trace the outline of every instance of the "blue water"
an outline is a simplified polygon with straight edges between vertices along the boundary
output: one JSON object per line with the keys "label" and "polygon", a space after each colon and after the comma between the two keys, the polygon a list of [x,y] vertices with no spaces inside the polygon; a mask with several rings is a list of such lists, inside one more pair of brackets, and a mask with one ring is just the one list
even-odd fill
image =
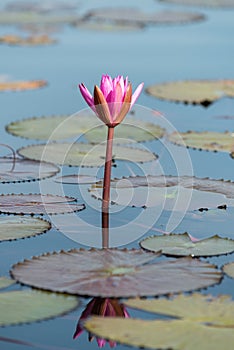
{"label": "blue water", "polygon": [[[149,0],[143,2],[129,0],[126,5],[126,1],[118,1],[119,6],[136,7],[148,11],[167,9],[197,11],[206,15],[205,21],[183,25],[150,26],[142,30],[132,31],[113,31],[109,32],[86,30],[65,26],[53,35],[59,41],[54,45],[43,47],[12,47],[0,44],[0,75],[6,75],[15,80],[32,79],[47,79],[48,86],[39,90],[13,93],[0,93],[0,129],[1,143],[7,143],[16,149],[34,142],[9,135],[5,131],[5,125],[13,121],[34,116],[65,114],[72,114],[87,107],[77,90],[77,84],[83,82],[91,89],[93,85],[98,83],[102,74],[106,73],[115,76],[119,74],[128,75],[135,88],[142,80],[146,86],[159,82],[190,79],[233,79],[234,43],[234,10],[208,9],[171,5]],[[161,111],[170,123],[179,131],[194,130],[200,131],[209,130],[217,131],[234,130],[234,121],[215,118],[219,116],[233,116],[234,99],[224,98],[216,102],[206,109],[199,106],[189,106],[158,100],[142,92],[138,103],[144,107]],[[96,342],[88,343],[86,332],[77,340],[71,339],[78,319],[87,300],[82,300],[83,305],[67,316],[28,325],[1,328],[0,336],[16,339],[37,344],[37,349],[44,349],[49,346],[54,349],[97,349]],[[85,244],[75,242],[53,228],[48,234],[21,241],[0,243],[1,264],[0,269],[1,276],[7,274],[12,264],[43,252],[85,246]],[[187,214],[174,232],[181,232],[187,231],[198,238],[216,234],[233,238],[234,209],[229,207],[227,211],[219,211],[199,213],[195,215]],[[199,177],[223,178],[227,180],[234,180],[234,162],[227,153],[214,153],[189,150],[194,174]],[[41,183],[0,185],[0,193],[35,193],[41,190]],[[214,295],[221,294],[230,294],[234,297],[233,280],[225,276],[221,284],[206,290]],[[79,1],[79,12],[83,13],[93,7],[104,7],[109,5],[109,1]],[[98,223],[101,218],[97,209],[89,208],[79,214],[82,220]],[[86,200],[87,196],[82,199],[82,191],[71,185],[64,185],[63,189],[65,194],[81,198],[81,202]],[[30,346],[13,344],[0,341],[0,350],[34,349]],[[143,209],[129,208],[121,212],[121,220],[127,220],[131,216],[138,216]],[[233,255],[207,259],[219,266],[233,260]],[[0,35],[19,32],[18,28],[11,26],[0,26]],[[162,160],[164,173],[169,175],[175,172],[172,163]],[[168,213],[165,212],[154,227],[165,229]],[[128,175],[128,170],[120,166],[114,171],[115,176]],[[55,193],[59,187],[51,181],[42,185]],[[126,246],[137,248],[139,239],[134,239]],[[118,215],[113,215],[113,226],[118,224]],[[78,169],[64,169],[68,173],[73,173]],[[131,317],[140,314],[130,310]],[[156,142],[152,147],[161,152]],[[1,7],[8,1],[1,1]],[[128,349],[119,345],[118,349]]]}

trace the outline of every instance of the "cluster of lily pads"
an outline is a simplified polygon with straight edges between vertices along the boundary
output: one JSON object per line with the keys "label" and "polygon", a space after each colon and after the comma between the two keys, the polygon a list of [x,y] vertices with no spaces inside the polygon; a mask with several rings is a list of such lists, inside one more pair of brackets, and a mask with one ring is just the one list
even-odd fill
{"label": "cluster of lily pads", "polygon": [[[166,10],[148,13],[136,8],[125,8],[113,7],[87,10],[83,13],[74,2],[57,1],[53,3],[45,0],[43,1],[32,1],[34,2],[17,1],[7,4],[0,13],[0,25],[16,25],[24,31],[29,32],[31,36],[7,34],[0,37],[0,43],[11,45],[25,45],[29,46],[53,44],[57,41],[49,36],[64,25],[69,25],[81,29],[113,31],[114,30],[140,30],[145,28],[150,25],[175,24],[183,24],[205,20],[205,15],[199,12],[191,11],[178,11]],[[197,1],[191,0],[167,0],[170,2],[181,3],[187,5],[191,5],[215,7],[234,7],[233,0],[208,1],[206,0]],[[166,3],[168,1],[161,1]]]}
{"label": "cluster of lily pads", "polygon": [[[225,264],[222,270],[218,270],[216,266],[198,258],[232,253],[234,249],[234,241],[228,238],[222,238],[216,235],[202,240],[195,239],[187,233],[181,234],[172,233],[147,237],[140,242],[140,249],[76,249],[45,254],[16,264],[11,271],[11,275],[16,281],[35,288],[40,291],[23,290],[0,293],[0,302],[7,308],[8,318],[3,317],[0,321],[1,325],[17,324],[56,316],[74,309],[78,304],[77,296],[103,298],[121,298],[157,296],[196,290],[220,283],[225,272],[232,278],[234,263]],[[2,184],[6,183],[39,180],[57,175],[60,170],[59,166],[98,167],[103,166],[105,127],[90,113],[83,115],[63,116],[35,117],[13,122],[6,126],[6,130],[14,136],[42,141],[50,138],[50,142],[30,145],[19,149],[16,157],[2,157],[0,164],[2,168],[0,180]],[[231,312],[233,304],[229,299],[222,297],[217,299],[197,294],[187,296],[180,295],[172,299],[146,300],[144,306],[141,300],[128,300],[125,305],[177,317],[177,321],[147,321],[128,319],[108,319],[108,328],[105,319],[93,318],[85,322],[85,326],[90,332],[111,340],[138,346],[159,347],[166,346],[180,350],[182,338],[189,342],[191,337],[185,338],[187,327],[192,332],[199,332],[199,341],[203,344],[209,332],[216,334],[218,345],[225,336],[232,341],[232,336],[230,325],[232,321]],[[188,210],[192,211],[198,209],[199,205],[208,206],[223,203],[233,206],[234,194],[234,182],[204,178],[148,175],[150,176],[134,176],[111,180],[111,190],[118,184],[118,191],[123,191],[123,195],[118,196],[116,204],[126,205],[128,201],[128,187],[134,188],[136,194],[128,205],[142,207],[157,206],[159,201],[165,199],[164,190],[179,187],[185,190],[192,190],[196,197],[192,199]],[[47,232],[52,227],[51,223],[36,216],[76,212],[85,209],[85,204],[78,204],[75,198],[42,194],[9,194],[0,196],[0,213],[13,215],[1,217],[0,234],[1,241],[12,240],[29,237]],[[156,140],[164,136],[171,140],[172,134],[167,135],[165,129],[155,124],[134,119],[131,115],[125,122],[116,128],[116,141],[113,152],[115,160],[141,162],[152,162],[157,160],[157,155],[139,147],[142,142]],[[75,185],[82,182],[90,184],[90,195],[101,198],[102,181],[98,181],[88,175],[83,178],[74,174],[60,177],[54,180]],[[197,311],[212,308],[212,314],[202,318],[181,314],[181,303],[187,303],[191,307],[195,302]],[[150,188],[148,202],[141,202],[143,196],[136,193],[145,188]],[[12,280],[2,277],[0,281],[2,289],[12,284]],[[160,330],[161,337],[149,336],[153,327]],[[163,254],[177,259],[161,261],[158,257]],[[141,337],[134,336],[139,327],[146,328]],[[68,141],[80,134],[83,142]],[[165,208],[170,209],[173,196],[165,204]],[[176,343],[175,335],[181,330],[180,342]],[[217,325],[216,317],[221,323],[219,331],[215,333]],[[222,322],[220,319],[219,312],[226,315]],[[125,144],[127,140],[136,141],[132,144]],[[21,305],[16,315],[15,309],[18,304]],[[127,327],[129,331],[126,336],[123,330]],[[59,293],[52,297],[50,292]],[[114,329],[120,330],[116,335]],[[97,125],[93,127],[94,119]],[[210,322],[210,326],[205,325]]]}
{"label": "cluster of lily pads", "polygon": [[[103,298],[125,298],[124,306],[154,313],[155,320],[108,317],[92,317],[84,322],[84,327],[98,337],[138,347],[183,349],[192,350],[203,348],[214,350],[222,348],[232,350],[234,341],[234,302],[227,296],[214,297],[196,293],[188,295],[180,294],[176,296],[170,295],[205,288],[221,282],[225,274],[234,279],[234,262],[228,263],[220,269],[201,258],[234,253],[234,241],[217,235],[201,240],[196,239],[187,233],[179,234],[170,233],[147,237],[140,242],[139,249],[77,249],[43,254],[16,264],[11,269],[11,278],[0,276],[0,289],[9,289],[0,292],[0,327],[51,318],[71,311],[80,304],[77,296]],[[19,149],[16,156],[0,157],[0,185],[54,178],[64,166],[89,168],[102,166],[105,149],[105,127],[91,114],[62,116],[35,117],[13,122],[6,126],[7,133],[39,142]],[[178,187],[184,191],[192,190],[192,198],[188,210],[192,211],[201,208],[213,206],[225,208],[234,204],[234,182],[194,177],[159,176],[150,175],[146,176],[131,176],[121,179],[113,179],[111,185],[111,200],[118,205],[126,205],[134,207],[156,207],[165,197],[165,188],[173,191]],[[142,142],[155,140],[165,137],[168,141],[180,146],[233,154],[233,133],[202,132],[169,133],[159,125],[138,120],[132,116],[117,127],[113,161],[154,162],[158,159],[157,155],[141,147]],[[47,233],[53,224],[39,216],[78,212],[85,209],[85,203],[78,203],[77,198],[47,194],[7,194],[0,197],[0,242],[12,241]],[[178,13],[149,14],[123,10],[125,17],[119,24],[119,13],[109,9],[87,13],[85,18],[76,19],[70,13],[65,20],[59,13],[51,15],[51,10],[40,7],[38,3],[39,8],[22,9],[22,5],[13,6],[0,15],[0,23],[43,24],[74,23],[78,25],[96,24],[105,20],[109,24],[144,27],[146,23],[171,22],[203,19],[201,15],[186,16]],[[234,97],[234,81],[230,80],[171,82],[148,87],[145,91],[158,98],[207,106],[223,96]],[[85,183],[90,185],[89,194],[101,200],[102,183],[89,175],[81,177],[73,174],[56,178],[55,181],[73,185]],[[0,82],[0,91],[13,91],[37,88],[47,85],[45,81],[31,82]],[[171,196],[164,203],[164,209],[175,208],[175,197]],[[14,290],[16,281],[36,289]],[[148,200],[141,196],[145,188],[150,188]],[[129,203],[128,188],[135,189],[134,195]],[[156,296],[161,298],[143,300],[138,298]],[[82,142],[69,141],[80,135]],[[115,184],[120,195],[114,199]],[[32,13],[29,21],[24,11]],[[233,6],[233,1],[227,0],[226,5]],[[159,315],[164,315],[168,318],[161,320]],[[185,0],[181,3],[193,4]],[[134,142],[129,144],[129,138]]]}

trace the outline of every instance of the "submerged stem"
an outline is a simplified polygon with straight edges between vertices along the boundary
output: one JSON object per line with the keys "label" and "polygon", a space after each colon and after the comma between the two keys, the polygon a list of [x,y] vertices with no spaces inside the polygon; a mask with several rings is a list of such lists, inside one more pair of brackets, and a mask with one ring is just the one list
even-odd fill
{"label": "submerged stem", "polygon": [[0,147],[1,146],[5,147],[11,150],[13,157],[13,162],[10,172],[13,172],[15,168],[16,158],[16,154],[14,149],[10,146],[9,145],[0,143]]}

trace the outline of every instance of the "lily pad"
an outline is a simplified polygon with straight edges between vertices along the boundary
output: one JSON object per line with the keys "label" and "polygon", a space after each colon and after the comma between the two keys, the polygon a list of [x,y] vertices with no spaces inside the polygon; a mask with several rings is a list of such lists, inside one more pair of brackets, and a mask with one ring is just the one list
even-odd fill
{"label": "lily pad", "polygon": [[225,133],[217,132],[213,132],[209,131],[203,132],[187,131],[189,132],[179,133],[175,132],[167,135],[169,141],[180,146],[184,146],[196,149],[209,151],[234,153],[234,134],[230,132],[223,132]]}
{"label": "lily pad", "polygon": [[7,4],[6,4],[5,8],[7,11],[32,12],[42,13],[46,13],[53,12],[51,13],[59,12],[72,11],[76,9],[74,2],[64,1],[57,1],[55,2],[42,0],[44,1],[20,1],[16,0],[18,1],[13,1]]}
{"label": "lily pad", "polygon": [[0,289],[3,289],[8,287],[16,283],[15,282],[13,279],[12,279],[5,277],[0,277]]}
{"label": "lily pad", "polygon": [[0,157],[0,183],[17,183],[22,182],[39,180],[51,177],[57,174],[61,170],[53,164],[48,163],[29,160],[18,158]]}
{"label": "lily pad", "polygon": [[184,81],[170,82],[152,85],[147,88],[146,92],[155,97],[161,99],[170,100],[176,102],[180,102],[194,104],[200,104],[206,107],[210,105],[213,102],[225,96],[228,97],[234,97],[234,80],[215,80],[211,81],[207,80],[195,80],[193,81]]}
{"label": "lily pad", "polygon": [[71,24],[79,18],[76,14],[71,13],[71,14],[67,13],[63,14],[57,13],[53,14],[47,13],[49,14],[33,12],[25,11],[0,11],[0,25],[18,25],[35,24],[46,25],[44,24],[53,25],[57,24],[55,25]]}
{"label": "lily pad", "polygon": [[142,250],[128,250],[106,249],[98,250],[94,249],[90,250],[78,250],[74,249],[67,252],[54,253],[36,257],[31,260],[26,260],[13,266],[11,273],[14,279],[21,283],[42,289],[53,291],[86,296],[111,297],[121,297],[157,295],[203,288],[219,282],[221,278],[222,274],[216,269],[214,265],[191,258],[183,258],[172,261],[168,261],[154,262],[157,255],[154,253],[149,253]]}
{"label": "lily pad", "polygon": [[7,241],[19,239],[38,235],[47,232],[51,227],[50,222],[43,220],[39,218],[23,217],[18,217],[12,216],[14,217],[0,217],[0,241]]}
{"label": "lily pad", "polygon": [[6,214],[25,215],[36,215],[34,214],[43,215],[48,215],[57,214],[70,213],[82,210],[85,208],[85,204],[77,204],[75,198],[58,196],[49,194],[45,195],[41,194],[9,194],[5,195],[0,195],[0,213]]}
{"label": "lily pad", "polygon": [[116,31],[131,31],[140,30],[144,28],[145,26],[141,24],[133,23],[117,23],[99,22],[99,21],[83,19],[81,17],[81,19],[73,23],[72,25],[77,28],[80,29],[90,30],[111,32]]}
{"label": "lily pad", "polygon": [[[142,176],[125,177],[125,178],[112,180],[111,185],[111,201],[116,204],[140,207],[157,207],[161,210],[185,211],[198,210],[202,208],[212,208],[226,205],[234,206],[234,182],[228,181],[205,178],[199,178],[187,176],[175,177],[177,176],[152,176],[150,175],[146,177]],[[102,182],[92,185],[90,191],[95,198],[102,199]]]}
{"label": "lily pad", "polygon": [[23,137],[28,139],[47,140],[57,140],[75,137],[84,133],[91,129],[96,125],[100,124],[98,121],[97,117],[93,116],[89,113],[79,114],[77,115],[66,115],[43,117],[35,117],[22,120],[10,123],[6,128],[7,132],[15,136]]}
{"label": "lily pad", "polygon": [[234,7],[234,1],[232,0],[191,0],[160,0],[163,4],[163,2],[177,4],[185,5],[198,6],[211,7],[220,8],[218,7],[225,8],[229,8]]}
{"label": "lily pad", "polygon": [[90,332],[102,338],[133,346],[154,349],[194,350],[198,349],[215,350],[225,349],[226,350],[232,350],[234,341],[234,332],[233,334],[234,320],[233,316],[234,310],[234,303],[229,296],[223,295],[217,298],[208,295],[194,294],[188,296],[180,295],[171,299],[166,299],[162,298],[155,300],[132,300],[125,302],[128,306],[155,313],[176,317],[176,319],[160,320],[145,320],[126,318],[125,319],[115,318],[92,317],[84,322],[84,327]]}
{"label": "lily pad", "polygon": [[47,82],[44,80],[35,80],[33,81],[12,81],[0,82],[0,92],[7,91],[20,91],[37,89],[43,87],[47,85]]}
{"label": "lily pad", "polygon": [[135,8],[121,8],[117,7],[115,8],[103,8],[95,9],[90,11],[84,15],[85,20],[89,19],[98,21],[103,22],[107,22],[121,24],[136,24],[144,26],[147,25],[174,24],[184,23],[204,20],[205,16],[199,13],[172,11],[148,12],[150,13],[143,12]]}
{"label": "lily pad", "polygon": [[[131,143],[132,141],[137,142],[149,141],[161,138],[165,134],[165,130],[160,127],[160,126],[135,120],[134,122],[132,119],[132,124],[122,124],[118,126],[115,130],[115,139],[117,143]],[[89,131],[85,132],[85,137],[89,142],[94,143],[98,143],[106,141],[106,133],[107,129],[105,125],[101,125],[101,126],[94,128]],[[130,120],[127,121],[130,122]]]}
{"label": "lily pad", "polygon": [[[94,143],[98,143],[106,141],[106,136],[107,130],[106,126],[101,124],[97,118],[89,113],[80,114],[70,116],[66,115],[45,117],[31,118],[19,121],[13,122],[6,127],[7,131],[15,136],[19,136],[30,139],[47,140],[60,140],[77,136],[83,134],[87,141]],[[118,126],[115,130],[115,139],[121,139],[123,143],[132,142],[132,140],[139,142],[153,140],[162,137],[165,131],[158,125],[128,118],[126,122]]]}
{"label": "lily pad", "polygon": [[223,266],[223,271],[230,277],[234,278],[234,262],[230,262],[232,263],[229,263]]}
{"label": "lily pad", "polygon": [[75,309],[78,305],[78,299],[74,297],[61,294],[50,293],[38,291],[33,291],[23,290],[21,291],[15,291],[0,293],[0,307],[1,311],[0,318],[0,326],[6,326],[39,321],[59,316],[69,312]]}
{"label": "lily pad", "polygon": [[[105,161],[105,152],[106,148],[105,144],[94,145],[78,143],[49,143],[47,144],[33,145],[22,148],[18,150],[18,153],[25,158],[36,160],[41,160],[61,165],[90,167],[98,167],[104,165]],[[113,160],[122,160],[142,163],[151,161],[157,159],[156,155],[145,149],[139,148],[133,148],[116,145],[113,146]]]}
{"label": "lily pad", "polygon": [[26,46],[30,46],[47,45],[52,44],[56,42],[56,40],[51,38],[46,35],[33,36],[27,37],[19,37],[21,36],[10,34],[12,35],[5,35],[0,37],[0,43],[11,45]]}
{"label": "lily pad", "polygon": [[201,257],[214,256],[231,253],[234,251],[234,240],[226,238],[222,238],[217,235],[201,240],[194,242],[192,241],[187,233],[180,234],[160,235],[156,236],[148,237],[140,242],[140,246],[145,249],[151,251],[162,251],[162,254],[173,256],[184,256]]}
{"label": "lily pad", "polygon": [[71,174],[73,175],[67,175],[60,177],[56,178],[55,181],[56,182],[66,184],[80,184],[78,185],[85,184],[89,184],[96,183],[97,179],[95,176],[85,175]]}
{"label": "lily pad", "polygon": [[226,295],[221,295],[217,297],[195,293],[191,295],[185,295],[181,294],[169,299],[161,298],[159,299],[149,300],[131,299],[126,301],[125,304],[130,307],[146,311],[178,318],[183,318],[194,322],[205,323],[209,326],[220,326],[227,327],[234,326],[234,303],[230,296]]}

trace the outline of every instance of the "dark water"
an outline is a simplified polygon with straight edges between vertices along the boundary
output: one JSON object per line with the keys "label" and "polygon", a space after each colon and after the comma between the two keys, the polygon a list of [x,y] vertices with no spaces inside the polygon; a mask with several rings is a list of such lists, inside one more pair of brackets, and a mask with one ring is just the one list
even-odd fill
{"label": "dark water", "polygon": [[[54,34],[59,43],[46,47],[13,47],[0,45],[0,75],[7,75],[16,80],[31,79],[45,79],[50,83],[47,87],[39,90],[13,93],[0,93],[1,143],[9,144],[16,149],[34,142],[14,137],[6,133],[3,127],[10,122],[33,116],[64,114],[72,114],[87,107],[75,87],[82,81],[90,88],[99,81],[102,74],[129,76],[135,87],[144,80],[145,86],[158,82],[191,79],[233,79],[234,43],[233,31],[234,27],[234,10],[216,10],[162,4],[155,1],[146,0],[144,4],[140,1],[118,1],[119,6],[132,6],[141,8],[146,11],[172,9],[203,12],[206,16],[206,21],[182,25],[149,26],[143,30],[131,31],[92,31],[66,26]],[[234,116],[234,99],[224,98],[206,108],[160,101],[142,93],[137,103],[148,109],[156,109],[162,112],[168,121],[179,131],[193,130],[234,131],[234,119],[220,119],[216,116]],[[71,339],[83,307],[81,307],[68,315],[52,320],[21,326],[1,328],[0,336],[34,343],[38,349],[93,349],[98,347],[95,342],[89,343],[85,333],[77,340]],[[89,245],[82,234],[76,242],[53,228],[48,234],[22,241],[0,243],[0,275],[6,275],[13,264],[23,259],[46,252]],[[216,234],[233,238],[234,216],[234,209],[229,207],[227,211],[217,211],[192,214],[188,212],[180,223],[173,232],[182,232],[187,231],[198,238]],[[228,154],[205,152],[190,150],[193,174],[197,176],[234,180],[234,163]],[[50,190],[53,194],[62,189],[50,180],[39,183],[0,185],[0,193],[26,193]],[[100,217],[95,199],[89,201],[87,209],[78,215],[84,222],[98,225]],[[207,289],[205,293],[234,295],[233,281],[225,276],[221,284]],[[128,208],[112,215],[112,226],[120,225],[118,220],[128,220],[141,214],[142,209]],[[87,187],[80,189],[64,184],[63,189],[65,194],[81,198],[81,202],[87,200]],[[108,6],[107,1],[88,1],[78,3],[81,12],[93,7]],[[34,349],[30,346],[9,343],[0,341],[0,350]],[[211,258],[208,261],[221,266],[226,262],[233,261],[233,254],[228,256]],[[165,229],[170,213],[165,211],[153,227]],[[169,175],[174,173],[173,164],[166,159],[161,161],[164,173]],[[129,175],[129,170],[119,162],[113,176]],[[19,32],[17,28],[9,26],[0,26],[0,35]],[[138,247],[138,236],[126,242],[128,247]],[[135,173],[150,172],[150,167],[133,167]],[[161,152],[159,143],[145,144],[156,152]],[[64,173],[71,173],[78,170],[65,168]],[[130,310],[131,317],[140,314]],[[152,229],[145,235],[155,233]],[[182,154],[179,163],[184,163]],[[122,350],[128,347],[117,346]],[[83,306],[87,301],[82,299]]]}

